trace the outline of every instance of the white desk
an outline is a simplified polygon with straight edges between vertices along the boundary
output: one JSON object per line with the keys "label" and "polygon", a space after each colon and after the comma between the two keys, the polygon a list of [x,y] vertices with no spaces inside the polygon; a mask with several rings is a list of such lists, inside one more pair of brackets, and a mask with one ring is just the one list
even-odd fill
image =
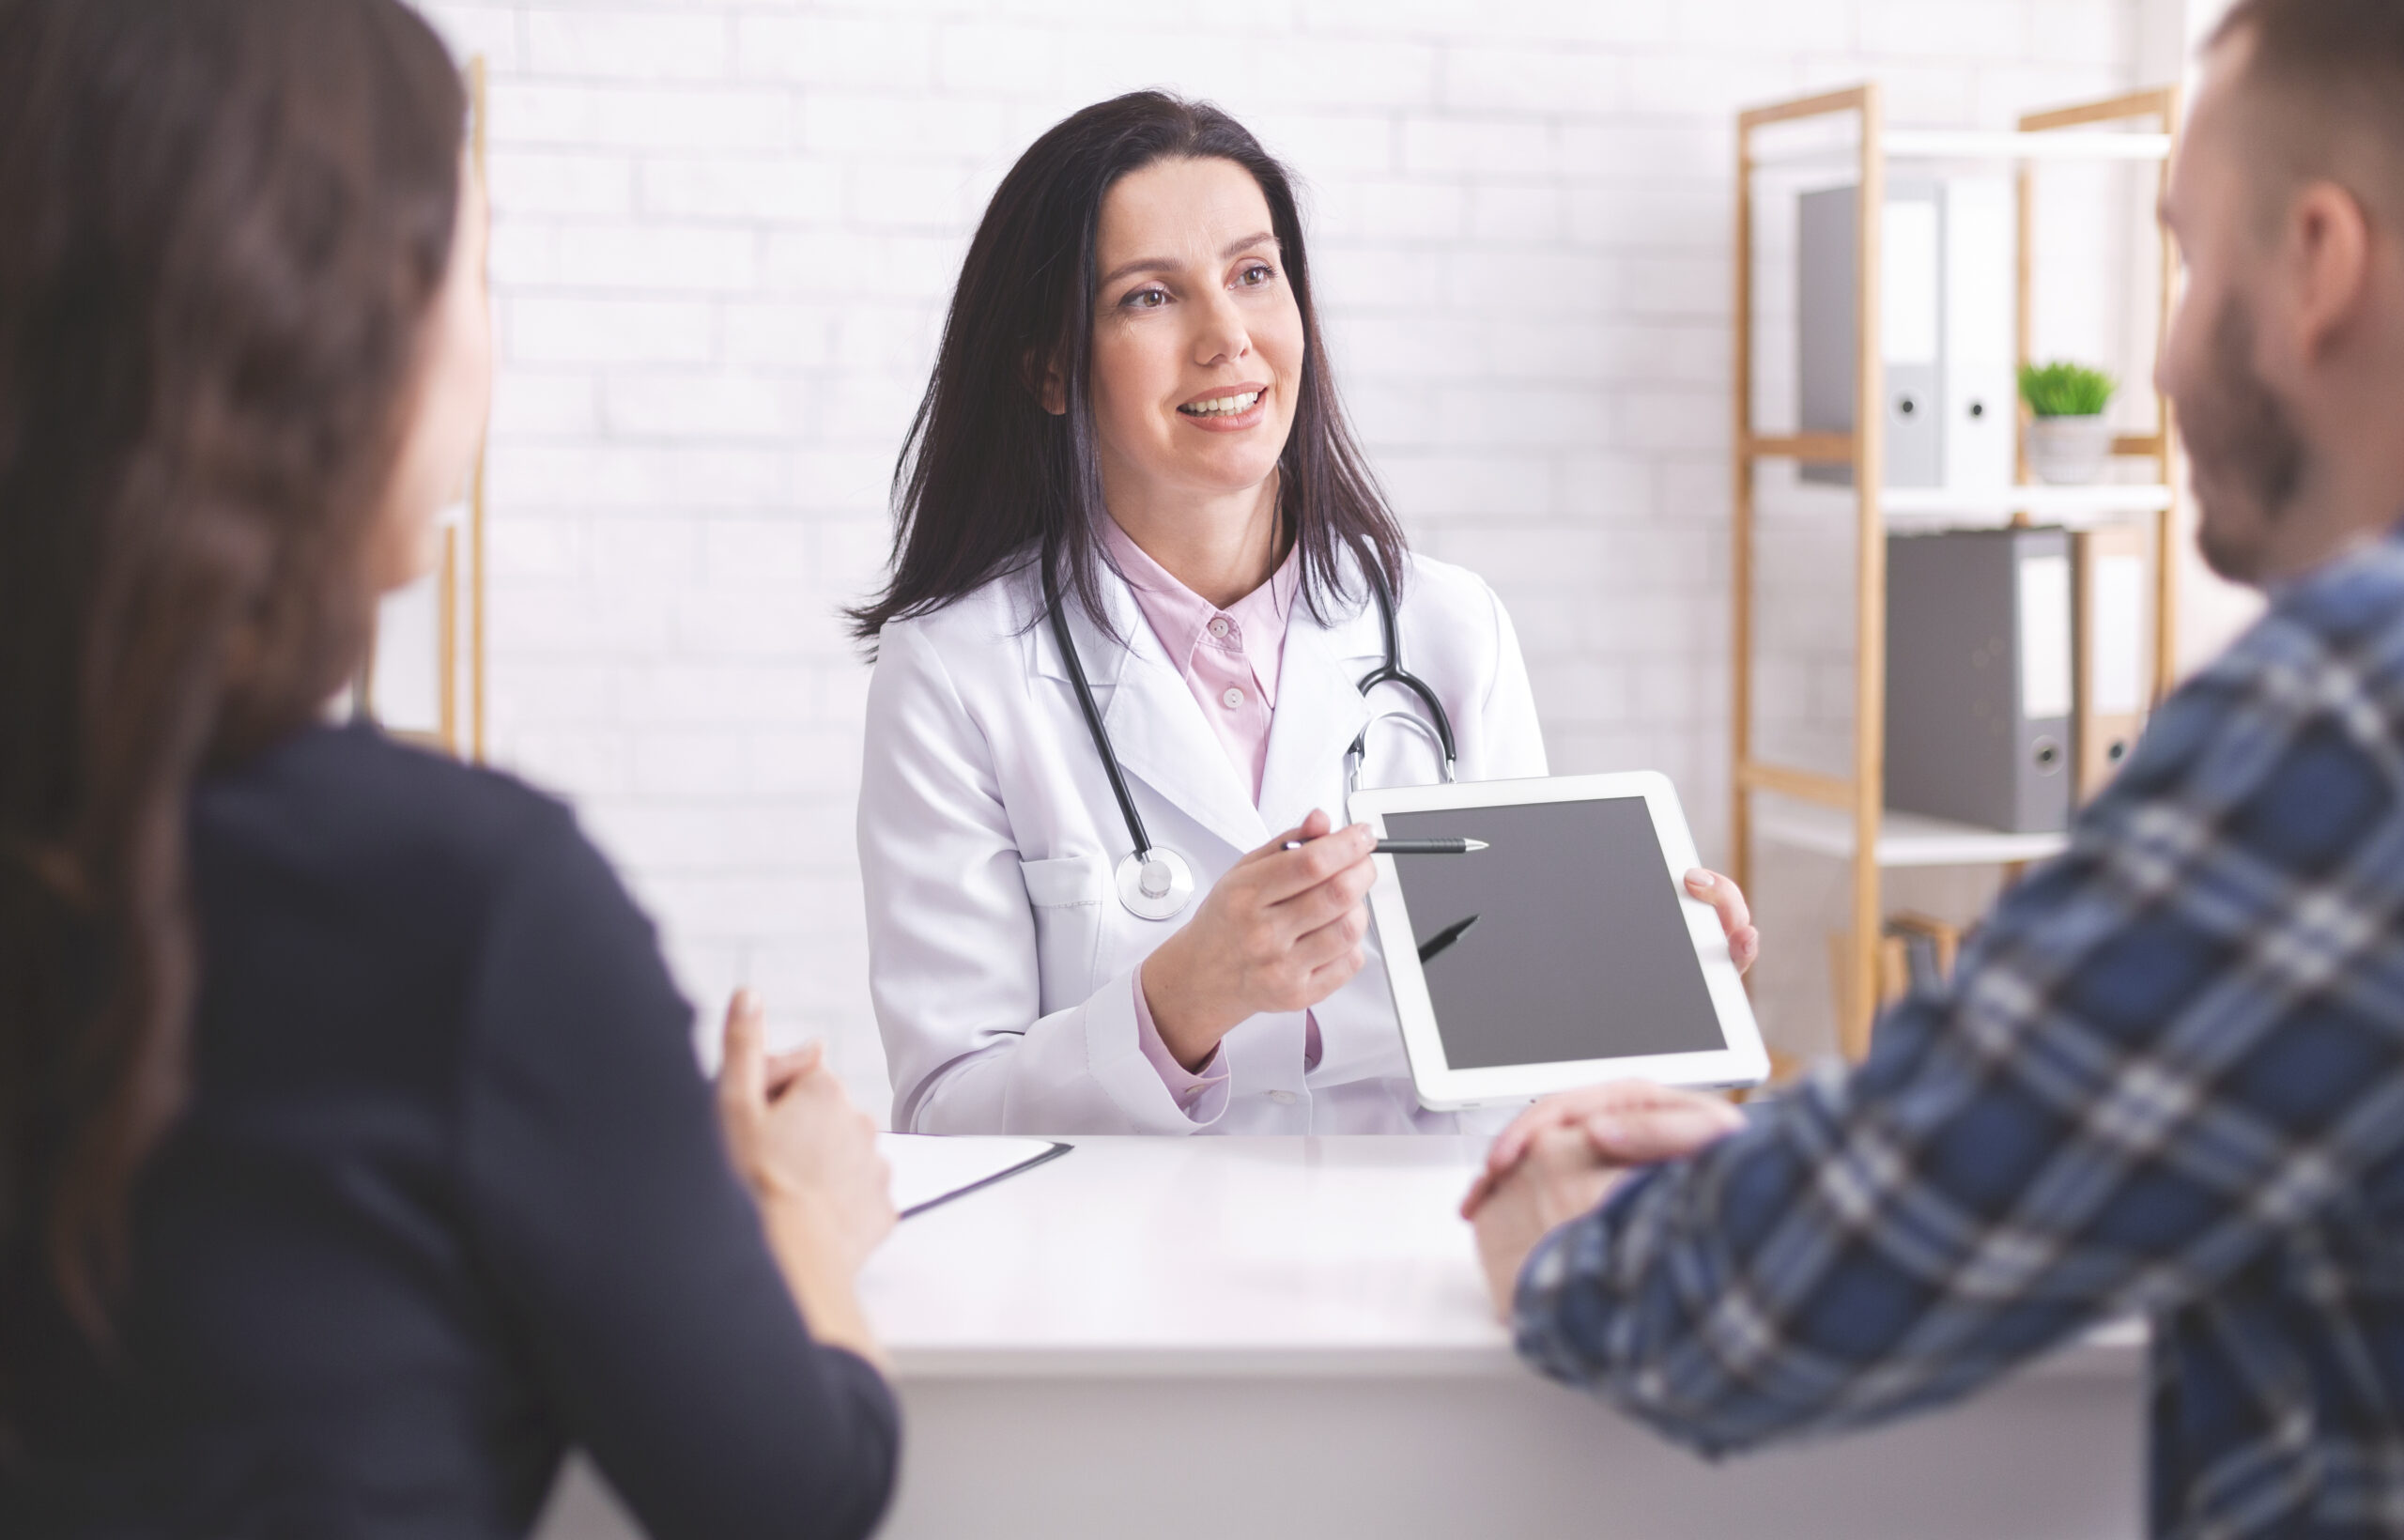
{"label": "white desk", "polygon": [[[1539,1380],[1518,1364],[1486,1306],[1467,1228],[1453,1213],[1480,1151],[1463,1140],[1359,1137],[1335,1139],[1080,1139],[1070,1156],[906,1222],[864,1274],[868,1309],[895,1355],[908,1423],[902,1487],[885,1532],[897,1540],[1184,1536],[1687,1536],[2112,1540],[2139,1533],[2143,1361],[2134,1332],[2104,1333],[1953,1411],[1872,1436],[1709,1466],[1587,1398]],[[568,1489],[551,1517],[553,1537],[607,1533],[592,1493]]]}

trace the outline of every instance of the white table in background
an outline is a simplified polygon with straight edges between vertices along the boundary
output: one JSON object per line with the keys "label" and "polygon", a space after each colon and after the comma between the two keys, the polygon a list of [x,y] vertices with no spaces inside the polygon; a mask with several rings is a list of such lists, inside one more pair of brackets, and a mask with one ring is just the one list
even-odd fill
{"label": "white table in background", "polygon": [[[863,1275],[866,1305],[895,1357],[907,1425],[902,1487],[884,1532],[897,1540],[1345,1536],[1839,1537],[1842,1540],[2119,1540],[2140,1532],[2144,1354],[2133,1330],[2101,1333],[1960,1408],[1876,1433],[1710,1466],[1590,1399],[1538,1379],[1518,1364],[1487,1310],[1457,1201],[1481,1151],[1469,1142],[1435,1137],[1078,1139],[1071,1155],[905,1222]],[[563,1488],[545,1532],[557,1540],[614,1532],[587,1472]]]}

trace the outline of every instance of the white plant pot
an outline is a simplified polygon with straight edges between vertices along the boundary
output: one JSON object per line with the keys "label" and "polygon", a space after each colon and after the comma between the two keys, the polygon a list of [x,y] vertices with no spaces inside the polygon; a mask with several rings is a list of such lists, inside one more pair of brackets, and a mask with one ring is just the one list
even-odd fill
{"label": "white plant pot", "polygon": [[2027,455],[2030,468],[2039,480],[2052,485],[2088,485],[2100,480],[2110,459],[2114,433],[2102,414],[2075,416],[2041,417],[2030,420]]}

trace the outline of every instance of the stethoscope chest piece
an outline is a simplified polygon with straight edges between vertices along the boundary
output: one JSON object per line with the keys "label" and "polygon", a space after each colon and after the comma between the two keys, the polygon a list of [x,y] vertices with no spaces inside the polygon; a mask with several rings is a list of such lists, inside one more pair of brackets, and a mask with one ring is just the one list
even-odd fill
{"label": "stethoscope chest piece", "polygon": [[1184,858],[1173,850],[1159,846],[1129,854],[1116,869],[1116,885],[1121,903],[1133,914],[1147,920],[1164,921],[1180,915],[1190,904],[1195,886],[1193,870]]}

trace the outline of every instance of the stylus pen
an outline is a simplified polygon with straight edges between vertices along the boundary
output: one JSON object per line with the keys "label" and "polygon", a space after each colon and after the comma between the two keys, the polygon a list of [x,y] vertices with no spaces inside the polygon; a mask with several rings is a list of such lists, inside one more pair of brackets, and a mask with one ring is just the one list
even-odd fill
{"label": "stylus pen", "polygon": [[[1392,855],[1462,855],[1489,849],[1487,841],[1465,838],[1441,838],[1437,839],[1394,839],[1378,840],[1373,854]],[[1288,852],[1302,849],[1305,841],[1288,840],[1281,848]]]}

